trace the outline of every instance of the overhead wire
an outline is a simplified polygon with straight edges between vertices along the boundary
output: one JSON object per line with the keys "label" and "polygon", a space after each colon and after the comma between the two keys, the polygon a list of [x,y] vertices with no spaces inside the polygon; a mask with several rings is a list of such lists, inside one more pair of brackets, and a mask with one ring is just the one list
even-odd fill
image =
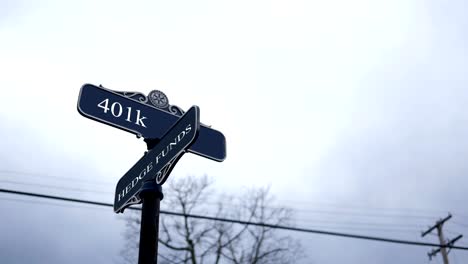
{"label": "overhead wire", "polygon": [[98,207],[88,206],[72,205],[68,205],[50,202],[41,201],[27,200],[18,199],[2,197],[0,199],[2,200],[9,201],[25,203],[38,204],[44,205],[48,205],[60,207],[65,208],[72,208],[89,209],[93,209],[101,211]]}
{"label": "overhead wire", "polygon": [[13,170],[0,169],[0,174],[7,175],[31,176],[35,178],[49,178],[62,181],[69,181],[85,183],[90,184],[94,184],[105,185],[112,184],[112,182],[108,181],[90,181],[82,178],[72,177],[65,177],[46,174],[38,173],[27,172],[23,171]]}
{"label": "overhead wire", "polygon": [[468,228],[468,224],[461,223],[457,221],[453,221],[452,219],[451,223],[452,223],[459,226],[463,227]]}
{"label": "overhead wire", "polygon": [[[412,225],[405,223],[398,223],[378,222],[364,222],[360,221],[358,222],[354,221],[350,221],[346,219],[343,220],[346,220],[346,223],[355,226],[382,226],[403,227],[412,227],[419,228],[422,226],[420,225]],[[294,219],[301,222],[320,223],[330,224],[331,223],[342,223],[344,222],[340,220],[330,219],[324,219],[326,220],[320,219],[321,220],[313,219],[306,219],[302,218],[300,219],[292,218]]]}
{"label": "overhead wire", "polygon": [[[389,233],[419,233],[421,229],[420,223],[416,226],[408,224],[374,222],[364,222],[348,221],[344,222],[333,219],[322,220],[311,219],[303,216],[300,218],[293,218],[294,222],[298,222],[310,228],[315,228],[333,230],[335,231],[344,230],[365,231]],[[90,192],[106,194],[111,193],[102,191],[56,186],[46,185],[34,183],[27,183],[11,181],[3,181],[6,182],[22,185],[37,186],[44,188],[50,188],[62,190],[84,192]],[[349,211],[342,214],[348,218],[355,219],[363,216],[361,213],[361,215],[349,214]],[[380,217],[393,218],[391,215],[383,215]],[[217,203],[212,203],[208,202],[208,204],[217,205]],[[268,207],[272,209],[277,209],[277,207]]]}
{"label": "overhead wire", "polygon": [[[321,228],[344,229],[366,231],[372,231],[395,232],[410,232],[419,234],[422,229],[421,225],[416,225],[393,223],[362,222],[347,221],[343,220],[329,219],[323,220],[298,218],[292,217],[289,222],[294,223],[311,228]],[[205,215],[203,214],[207,214],[206,210],[196,210],[190,213]]]}
{"label": "overhead wire", "polygon": [[[379,207],[381,209],[390,210],[390,212],[381,212],[378,214],[365,212],[371,208],[361,207],[352,207],[333,204],[335,208],[344,208],[339,211],[334,211],[318,209],[310,209],[296,208],[292,207],[296,211],[301,212],[301,218],[294,218],[293,221],[302,223],[311,228],[324,228],[334,230],[345,230],[366,231],[381,232],[404,233],[410,232],[419,233],[421,228],[419,222],[416,226],[408,224],[389,223],[375,222],[375,218],[388,219],[405,218],[405,220],[412,219],[433,219],[434,217],[428,215],[416,214],[402,214],[397,211],[403,212],[410,209],[385,208]],[[29,186],[79,192],[87,192],[103,194],[110,194],[112,192],[51,185],[27,182],[23,182],[0,179],[0,181],[5,183]],[[10,170],[0,170],[0,174],[3,173],[21,175],[25,175],[51,178],[72,182],[79,181],[88,184],[108,184],[104,182],[83,181],[77,178],[68,178],[43,174],[39,174]],[[370,218],[374,219],[373,222],[339,221],[328,219],[325,222],[323,219],[317,220],[309,218],[304,215],[328,215],[333,216],[335,215],[344,216],[348,219],[357,219],[362,220]],[[214,206],[218,204],[214,202],[207,202],[205,203]],[[227,202],[235,207],[241,205],[231,202]],[[278,209],[278,206],[271,206],[265,208],[274,209]],[[455,223],[461,226],[468,227],[468,226],[460,223]],[[309,203],[301,202],[304,204],[311,204]]]}
{"label": "overhead wire", "polygon": [[[350,230],[367,230],[387,232],[418,232],[421,227],[419,223],[417,226],[406,224],[374,222],[338,221],[332,219],[322,220],[316,220],[302,216],[301,218],[294,218],[295,221],[304,223],[308,226],[312,226],[316,228],[349,229]],[[34,183],[27,182],[29,183],[5,180],[0,180],[0,182],[4,182],[13,184],[42,187],[43,188],[48,188],[71,191],[86,192],[105,194],[113,193],[111,192],[76,188],[59,186]],[[371,216],[385,218],[395,218],[398,216],[392,215],[382,215],[360,214],[356,215],[349,212],[337,212],[318,210],[320,211],[308,210],[301,210],[320,214],[322,213],[334,215],[343,215],[349,218],[355,219],[357,217],[367,217]],[[265,207],[269,209],[277,209],[280,207]],[[212,205],[217,205],[217,203],[211,202],[206,203]],[[239,206],[240,204],[228,203],[235,206]],[[399,215],[406,218],[408,220],[408,215]],[[404,228],[399,227],[414,227],[414,229]],[[365,228],[361,228],[358,226],[365,226]],[[323,225],[324,222],[328,225]]]}
{"label": "overhead wire", "polygon": [[113,194],[113,192],[85,189],[70,187],[66,187],[53,185],[41,184],[37,183],[23,182],[7,180],[0,180],[0,182],[4,182],[4,183],[20,185],[28,186],[32,186],[46,188],[62,190],[74,191],[83,192],[90,192],[104,194]]}
{"label": "overhead wire", "polygon": [[318,205],[322,205],[328,208],[333,207],[346,210],[351,209],[361,209],[368,210],[366,209],[377,210],[395,211],[399,212],[417,212],[433,214],[439,214],[446,211],[426,208],[391,208],[387,207],[365,206],[354,204],[342,204],[326,202],[316,202],[304,201],[289,199],[279,199],[279,201],[288,204],[298,204],[309,205],[313,204]]}
{"label": "overhead wire", "polygon": [[[294,209],[294,210],[304,214],[311,215],[338,215],[350,217],[360,217],[383,218],[397,218],[399,217],[408,219],[409,218],[430,218],[423,216],[407,215],[403,215],[385,214],[386,213],[378,214],[364,213],[344,212],[324,210],[310,209]],[[76,187],[59,186],[47,184],[34,183],[28,182],[24,182],[8,180],[4,180],[0,179],[0,182],[19,185],[31,186],[35,186],[43,188],[48,188],[60,190],[64,190],[82,192],[86,192],[102,194],[113,194],[113,192],[92,189],[74,188]],[[208,204],[215,206],[218,204],[214,202],[205,202]],[[227,202],[229,204],[233,206],[239,206],[239,204]],[[264,207],[270,209],[277,209],[281,207]]]}
{"label": "overhead wire", "polygon": [[[296,227],[281,225],[277,225],[259,222],[255,222],[231,219],[201,215],[178,213],[180,212],[165,211],[161,210],[159,213],[169,215],[180,216],[190,218],[202,219],[215,221],[235,223],[244,225],[248,225],[272,228],[277,229],[325,235],[365,240],[384,242],[417,246],[438,247],[443,247],[460,250],[468,250],[468,247],[449,245],[443,245],[432,243],[427,243],[423,242],[389,238],[356,234],[337,232]],[[19,191],[4,189],[0,189],[0,192],[34,197],[58,200],[103,206],[113,207],[113,204],[100,202],[90,201],[79,199],[55,196]],[[126,209],[137,210],[141,210],[141,208],[130,207]]]}
{"label": "overhead wire", "polygon": [[418,230],[412,229],[402,229],[384,228],[386,227],[378,228],[368,228],[362,227],[346,226],[324,225],[315,225],[311,224],[313,225],[306,225],[307,228],[318,229],[324,229],[336,231],[350,231],[348,230],[359,231],[367,232],[371,231],[373,233],[380,232],[389,233],[393,233],[408,234],[410,231],[410,234],[414,235],[415,234],[419,234]]}
{"label": "overhead wire", "polygon": [[[433,214],[439,214],[446,211],[440,210],[427,209],[415,208],[398,208],[378,207],[372,206],[372,207],[349,204],[341,204],[325,202],[316,202],[304,201],[288,199],[278,199],[278,202],[281,202],[280,208],[284,204],[288,207],[296,209],[294,205],[300,204],[309,205],[313,205],[326,206],[326,208],[334,207],[341,210],[362,211],[367,211],[369,210],[374,211],[378,211],[385,210],[388,214],[390,211],[403,212],[411,212],[411,215],[419,216],[426,217],[433,217]],[[82,178],[72,177],[65,177],[52,175],[48,174],[38,173],[16,170],[4,169],[0,169],[0,174],[9,174],[25,176],[42,177],[51,178],[63,181],[73,181],[73,183],[80,182],[90,184],[101,184],[105,185],[109,184],[113,184],[116,182],[106,181],[90,181]],[[415,211],[430,213],[430,215],[413,214]],[[307,209],[298,208],[298,210],[305,211],[312,211]],[[402,216],[406,217],[410,215],[403,214]]]}
{"label": "overhead wire", "polygon": [[[345,205],[333,203],[325,203],[309,202],[293,200],[281,200],[282,202],[287,201],[287,207],[291,208],[298,212],[311,215],[344,215],[348,217],[385,218],[398,218],[431,219],[435,218],[442,210],[433,210],[413,208],[395,208],[373,207],[366,207],[351,205]],[[35,173],[15,170],[0,169],[0,174],[6,174],[25,175],[37,177],[46,177],[66,181],[80,182],[88,184],[109,184],[112,182],[96,181],[88,181],[81,178],[71,177],[63,177],[46,174]],[[47,188],[65,190],[84,192],[90,192],[104,194],[108,194],[112,192],[98,190],[84,189],[69,187],[32,183],[27,183],[8,180],[8,183],[14,184],[36,186]],[[320,204],[327,205],[327,208],[332,207],[341,209],[339,211],[316,209],[312,209],[296,208],[296,204]],[[431,212],[431,214],[415,214],[414,211],[425,212]],[[385,210],[384,212],[374,213],[374,211],[369,212],[369,210]],[[206,203],[216,205],[214,202],[208,202]],[[411,212],[411,214],[403,213],[401,212]],[[277,208],[282,206],[272,207],[270,208]],[[235,203],[229,203],[235,206]]]}
{"label": "overhead wire", "polygon": [[[401,214],[389,212],[381,212],[377,214],[367,211],[346,210],[334,211],[330,210],[318,209],[307,209],[295,207],[296,206],[287,205],[283,206],[280,205],[276,206],[267,206],[264,208],[272,209],[276,209],[284,207],[290,208],[295,211],[300,212],[306,214],[315,214],[338,215],[350,215],[364,217],[378,217],[376,218],[383,217],[406,218],[427,219],[433,219],[435,215],[408,214]],[[228,202],[226,203],[233,206],[240,206],[240,203]],[[206,203],[215,205],[218,203],[210,202]]]}
{"label": "overhead wire", "polygon": [[346,211],[345,212],[339,211],[322,210],[312,209],[301,209],[300,211],[306,214],[316,214],[337,215],[349,215],[367,217],[377,217],[375,218],[384,217],[407,218],[426,219],[430,219],[434,216],[415,215],[401,214],[393,214],[384,212],[377,214],[369,213],[365,213],[355,212],[357,213]]}

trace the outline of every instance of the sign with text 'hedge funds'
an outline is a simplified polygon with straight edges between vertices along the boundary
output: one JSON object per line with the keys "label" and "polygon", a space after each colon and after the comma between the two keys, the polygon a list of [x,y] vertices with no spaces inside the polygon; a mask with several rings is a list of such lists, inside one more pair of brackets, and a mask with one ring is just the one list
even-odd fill
{"label": "sign with text 'hedge funds'", "polygon": [[[152,91],[148,97],[138,92],[123,92],[113,91],[102,87],[98,87],[90,84],[86,84],[81,87],[78,103],[78,109],[79,113],[86,117],[118,128],[146,138],[155,139],[160,139],[164,134],[180,117],[184,112],[176,106],[170,105],[166,96],[161,91]],[[220,132],[209,127],[201,125],[198,139],[187,151],[217,161],[223,161],[226,156],[226,144],[224,135]]]}
{"label": "sign with text 'hedge funds'", "polygon": [[117,183],[114,204],[114,209],[115,213],[122,212],[128,205],[140,202],[138,195],[141,188],[144,182],[150,180],[155,180],[157,184],[163,184],[169,175],[170,171],[178,160],[184,154],[186,149],[196,140],[199,133],[200,126],[199,121],[199,107],[193,106],[171,127],[154,148],[147,152]]}

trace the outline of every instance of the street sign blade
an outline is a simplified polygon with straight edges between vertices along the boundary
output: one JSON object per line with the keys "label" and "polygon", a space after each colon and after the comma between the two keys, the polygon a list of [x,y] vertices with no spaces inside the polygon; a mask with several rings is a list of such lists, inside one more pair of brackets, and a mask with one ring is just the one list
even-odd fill
{"label": "street sign blade", "polygon": [[[181,117],[148,104],[148,97],[140,93],[132,92],[119,92],[96,86],[90,84],[86,84],[81,87],[77,108],[80,114],[86,117],[105,124],[118,128],[145,138],[161,138],[170,127]],[[206,126],[201,125],[199,138],[187,151],[217,161],[223,161],[226,156],[226,143],[224,135],[220,132]]]}
{"label": "street sign blade", "polygon": [[199,134],[200,127],[199,118],[199,107],[193,106],[170,128],[155,147],[147,152],[117,183],[114,204],[114,211],[117,213],[123,211],[128,205],[139,201],[138,196],[140,190],[144,182],[150,180],[154,180],[159,184],[163,184],[166,180],[175,164],[190,146],[196,141]]}

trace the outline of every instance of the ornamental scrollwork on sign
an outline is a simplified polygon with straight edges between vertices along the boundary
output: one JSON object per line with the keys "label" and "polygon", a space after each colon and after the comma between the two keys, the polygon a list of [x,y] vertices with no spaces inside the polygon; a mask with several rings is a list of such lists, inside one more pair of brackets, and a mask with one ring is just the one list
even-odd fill
{"label": "ornamental scrollwork on sign", "polygon": [[157,184],[161,184],[164,183],[167,178],[177,162],[184,152],[181,152],[165,165],[157,174],[155,178]]}
{"label": "ornamental scrollwork on sign", "polygon": [[138,101],[143,103],[147,103],[148,99],[144,94],[137,92],[123,92],[122,95],[126,96],[124,97],[132,98],[138,100]]}
{"label": "ornamental scrollwork on sign", "polygon": [[117,91],[108,89],[100,85],[100,87],[129,98],[133,99],[159,109],[177,116],[181,116],[186,112],[179,107],[175,105],[170,105],[168,98],[162,91],[156,90],[151,91],[147,96],[142,93],[138,92],[122,91]]}
{"label": "ornamental scrollwork on sign", "polygon": [[174,105],[172,105],[168,107],[169,112],[173,114],[179,116],[181,116],[186,112],[179,107]]}
{"label": "ornamental scrollwork on sign", "polygon": [[137,194],[136,196],[132,197],[128,202],[123,205],[123,209],[119,212],[123,212],[125,208],[126,208],[131,205],[138,204],[140,204],[142,200],[141,199]]}
{"label": "ornamental scrollwork on sign", "polygon": [[161,91],[157,90],[153,90],[148,94],[149,102],[146,103],[157,108],[165,111],[177,116],[182,116],[185,112],[179,107],[174,105],[170,105],[167,96]]}
{"label": "ornamental scrollwork on sign", "polygon": [[121,95],[125,96],[125,97],[133,99],[139,101],[139,102],[148,104],[148,98],[143,94],[138,92],[134,92],[122,91],[124,92],[118,91],[112,91],[114,92]]}

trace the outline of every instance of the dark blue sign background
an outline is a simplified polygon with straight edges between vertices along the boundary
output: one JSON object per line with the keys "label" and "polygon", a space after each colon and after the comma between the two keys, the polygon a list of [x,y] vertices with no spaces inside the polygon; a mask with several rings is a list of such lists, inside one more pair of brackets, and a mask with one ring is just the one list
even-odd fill
{"label": "dark blue sign background", "polygon": [[127,206],[129,201],[138,194],[142,186],[145,181],[154,180],[159,184],[163,184],[169,175],[170,169],[165,175],[162,171],[164,167],[169,166],[169,169],[173,168],[175,164],[184,152],[184,150],[194,142],[199,134],[199,107],[193,106],[178,120],[162,138],[160,142],[140,159],[117,183],[114,205],[114,212],[121,212]]}
{"label": "dark blue sign background", "polygon": [[[81,89],[78,102],[78,109],[79,113],[88,118],[113,126],[146,138],[160,138],[165,134],[167,130],[173,126],[180,117],[156,108],[134,99],[121,95],[110,90],[89,84],[84,84]],[[220,132],[202,125],[200,131],[198,138],[188,151],[195,154],[217,161],[223,161],[226,156],[226,144],[224,135]]]}

